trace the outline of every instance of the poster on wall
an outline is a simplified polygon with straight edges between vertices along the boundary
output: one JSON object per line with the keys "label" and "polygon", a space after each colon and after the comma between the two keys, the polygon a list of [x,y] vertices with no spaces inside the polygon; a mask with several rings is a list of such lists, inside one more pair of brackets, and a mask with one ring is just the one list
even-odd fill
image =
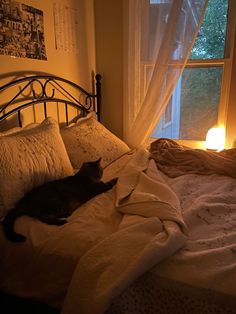
{"label": "poster on wall", "polygon": [[16,1],[10,0],[0,0],[0,55],[5,55],[17,57],[36,59],[43,60],[47,60],[45,45],[44,28],[44,22],[43,11],[33,7]]}

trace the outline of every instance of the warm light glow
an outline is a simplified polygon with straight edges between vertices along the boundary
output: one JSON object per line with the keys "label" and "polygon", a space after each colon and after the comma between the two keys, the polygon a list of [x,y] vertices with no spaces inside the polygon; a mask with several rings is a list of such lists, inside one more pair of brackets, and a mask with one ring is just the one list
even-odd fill
{"label": "warm light glow", "polygon": [[223,128],[211,128],[207,133],[205,144],[206,149],[210,150],[219,151],[224,149],[225,141],[225,129]]}

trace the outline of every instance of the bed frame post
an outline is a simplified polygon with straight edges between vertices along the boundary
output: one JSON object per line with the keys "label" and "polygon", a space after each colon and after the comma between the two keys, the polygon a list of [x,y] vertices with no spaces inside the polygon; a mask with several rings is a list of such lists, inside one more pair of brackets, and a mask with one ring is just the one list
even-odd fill
{"label": "bed frame post", "polygon": [[96,88],[97,104],[97,113],[98,121],[101,121],[101,107],[102,103],[101,86],[101,76],[100,74],[96,74],[95,79],[96,77]]}

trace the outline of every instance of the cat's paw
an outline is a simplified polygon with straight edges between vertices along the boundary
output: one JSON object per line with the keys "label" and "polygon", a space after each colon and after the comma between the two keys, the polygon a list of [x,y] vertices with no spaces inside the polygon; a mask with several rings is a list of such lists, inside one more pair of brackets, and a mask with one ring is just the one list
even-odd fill
{"label": "cat's paw", "polygon": [[62,214],[64,215],[62,217],[68,218],[67,217],[71,216],[71,213],[67,212],[69,213]]}
{"label": "cat's paw", "polygon": [[117,183],[118,179],[119,178],[115,178],[111,180],[110,181],[111,186],[113,186]]}
{"label": "cat's paw", "polygon": [[14,235],[6,237],[11,241],[13,242],[17,242],[19,243],[24,242],[26,241],[26,237],[20,234],[15,233]]}
{"label": "cat's paw", "polygon": [[65,219],[58,219],[56,224],[59,225],[63,225],[67,223],[68,221]]}

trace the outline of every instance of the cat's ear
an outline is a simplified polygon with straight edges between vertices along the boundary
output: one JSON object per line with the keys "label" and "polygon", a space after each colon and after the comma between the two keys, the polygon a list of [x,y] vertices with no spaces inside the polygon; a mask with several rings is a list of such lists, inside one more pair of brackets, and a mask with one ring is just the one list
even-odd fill
{"label": "cat's ear", "polygon": [[94,162],[99,163],[100,163],[100,162],[102,158],[101,156],[99,159]]}

